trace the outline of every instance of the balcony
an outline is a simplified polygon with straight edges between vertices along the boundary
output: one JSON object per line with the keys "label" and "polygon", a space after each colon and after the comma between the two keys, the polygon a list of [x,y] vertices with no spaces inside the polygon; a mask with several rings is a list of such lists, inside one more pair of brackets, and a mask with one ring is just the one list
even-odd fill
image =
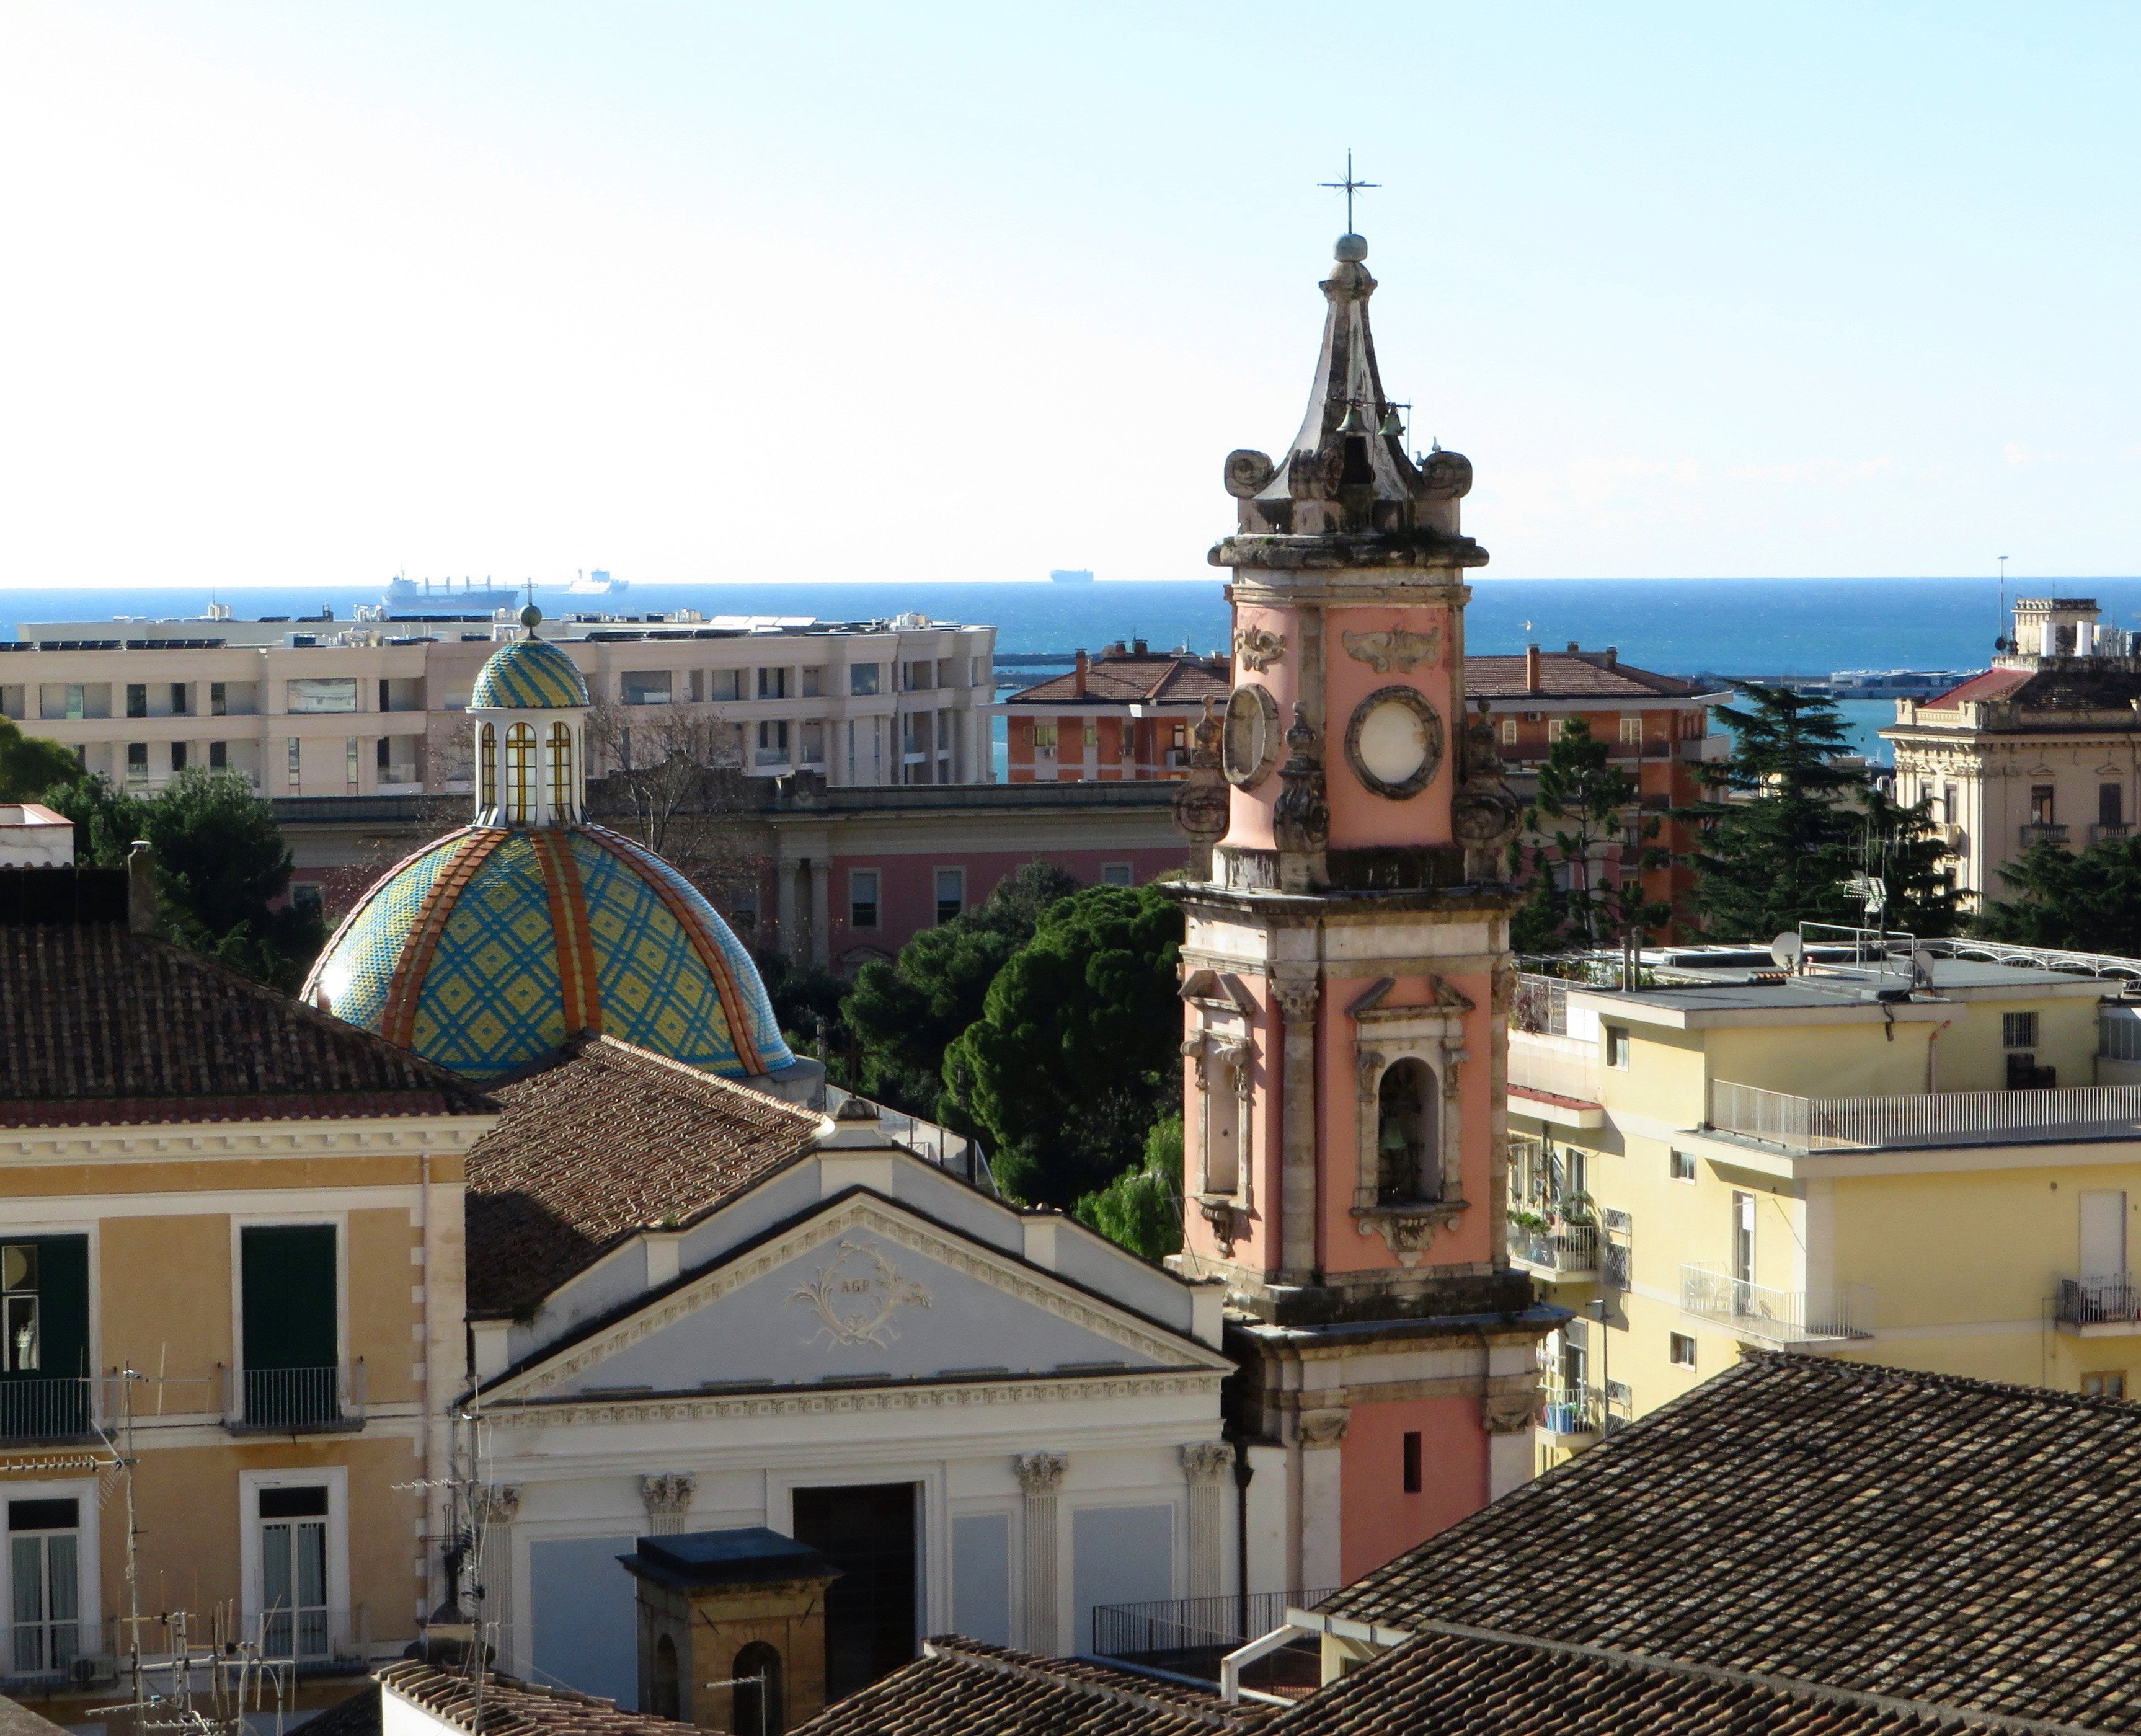
{"label": "balcony", "polygon": [[364,1426],[366,1403],[365,1363],[361,1358],[352,1366],[244,1370],[223,1369],[223,1405],[225,1429],[232,1434],[287,1434],[357,1432]]}
{"label": "balcony", "polygon": [[[1285,1625],[1288,1609],[1307,1609],[1335,1595],[1335,1590],[1321,1589],[1264,1592],[1094,1606],[1090,1643],[1094,1655],[1214,1683],[1219,1681],[1221,1660],[1229,1653]],[[1241,1679],[1244,1689],[1297,1696],[1321,1684],[1319,1641],[1307,1636],[1247,1666]]]}
{"label": "balcony", "polygon": [[1546,1445],[1564,1450],[1579,1449],[1595,1442],[1604,1427],[1604,1407],[1600,1393],[1587,1382],[1550,1379],[1544,1385],[1537,1424]]}
{"label": "balcony", "polygon": [[1681,1312],[1688,1317],[1725,1329],[1739,1336],[1780,1346],[1849,1341],[1872,1336],[1873,1303],[1870,1290],[1857,1285],[1825,1292],[1780,1290],[1742,1280],[1717,1267],[1684,1264],[1681,1269]]}
{"label": "balcony", "polygon": [[2065,848],[2069,840],[2069,828],[2065,824],[2035,823],[2020,827],[2020,846],[2025,850],[2035,843],[2043,843]]}
{"label": "balcony", "polygon": [[2046,1143],[2070,1139],[2114,1137],[2141,1129],[2141,1086],[2124,1085],[1812,1099],[1716,1079],[1711,1083],[1710,1129],[1800,1153],[2004,1143]]}
{"label": "balcony", "polygon": [[1599,1068],[1597,1043],[1590,1039],[1549,1035],[1513,1029],[1509,1035],[1508,1082],[1510,1087],[1538,1092],[1583,1104],[1597,1104],[1599,1093]]}
{"label": "balcony", "polygon": [[1511,1212],[1507,1233],[1507,1246],[1511,1262],[1548,1281],[1587,1282],[1599,1276],[1600,1234],[1596,1225],[1553,1222],[1532,1214]]}
{"label": "balcony", "polygon": [[94,1383],[89,1377],[0,1379],[0,1443],[12,1443],[68,1442],[95,1438],[96,1409]]}
{"label": "balcony", "polygon": [[2092,843],[2125,838],[2132,829],[2124,823],[2097,823],[2089,826],[2089,842]]}
{"label": "balcony", "polygon": [[2055,1315],[2060,1330],[2084,1336],[2121,1336],[2141,1334],[2141,1291],[2127,1278],[2088,1277],[2060,1279]]}

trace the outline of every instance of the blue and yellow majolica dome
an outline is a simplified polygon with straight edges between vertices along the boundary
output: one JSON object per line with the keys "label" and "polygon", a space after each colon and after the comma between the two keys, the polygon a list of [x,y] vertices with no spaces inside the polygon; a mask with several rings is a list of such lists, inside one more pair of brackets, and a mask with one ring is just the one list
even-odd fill
{"label": "blue and yellow majolica dome", "polygon": [[[629,839],[596,825],[472,826],[429,843],[382,878],[342,923],[315,966],[303,993],[337,1015],[474,1080],[493,1079],[546,1057],[581,1031],[606,1034],[694,1066],[734,1078],[763,1075],[793,1064],[754,963],[711,905],[667,863]],[[519,653],[547,652],[579,679],[564,654],[538,640],[512,643],[491,657],[476,691],[553,665]],[[476,699],[475,705],[532,702]]]}
{"label": "blue and yellow majolica dome", "polygon": [[519,709],[554,710],[588,706],[591,698],[583,676],[569,656],[555,643],[532,637],[506,642],[489,657],[478,676],[469,701],[470,710]]}

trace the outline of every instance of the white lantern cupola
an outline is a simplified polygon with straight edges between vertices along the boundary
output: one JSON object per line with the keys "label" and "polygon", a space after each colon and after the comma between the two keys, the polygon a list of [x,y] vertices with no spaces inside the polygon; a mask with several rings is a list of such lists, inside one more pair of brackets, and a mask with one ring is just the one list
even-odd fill
{"label": "white lantern cupola", "polygon": [[584,677],[563,648],[535,635],[542,614],[531,605],[521,612],[526,637],[507,642],[490,657],[478,676],[467,710],[474,723],[477,824],[493,827],[547,827],[573,824],[584,814],[585,723],[590,700]]}

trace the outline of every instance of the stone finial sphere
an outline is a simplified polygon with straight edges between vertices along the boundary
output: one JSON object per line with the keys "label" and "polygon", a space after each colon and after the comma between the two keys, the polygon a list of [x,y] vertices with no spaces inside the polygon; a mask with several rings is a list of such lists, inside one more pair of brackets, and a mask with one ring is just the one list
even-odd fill
{"label": "stone finial sphere", "polygon": [[1356,234],[1348,233],[1338,238],[1334,246],[1334,256],[1336,260],[1346,263],[1360,263],[1367,257],[1368,245],[1365,238]]}

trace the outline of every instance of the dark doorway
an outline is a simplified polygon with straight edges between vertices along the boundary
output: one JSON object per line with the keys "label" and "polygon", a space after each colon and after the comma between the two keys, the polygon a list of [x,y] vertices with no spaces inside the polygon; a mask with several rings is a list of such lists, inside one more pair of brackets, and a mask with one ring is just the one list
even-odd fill
{"label": "dark doorway", "polygon": [[793,1493],[794,1532],[796,1540],[816,1549],[842,1571],[826,1594],[827,1702],[845,1698],[914,1658],[917,1649],[917,1485],[896,1483],[795,1489]]}

